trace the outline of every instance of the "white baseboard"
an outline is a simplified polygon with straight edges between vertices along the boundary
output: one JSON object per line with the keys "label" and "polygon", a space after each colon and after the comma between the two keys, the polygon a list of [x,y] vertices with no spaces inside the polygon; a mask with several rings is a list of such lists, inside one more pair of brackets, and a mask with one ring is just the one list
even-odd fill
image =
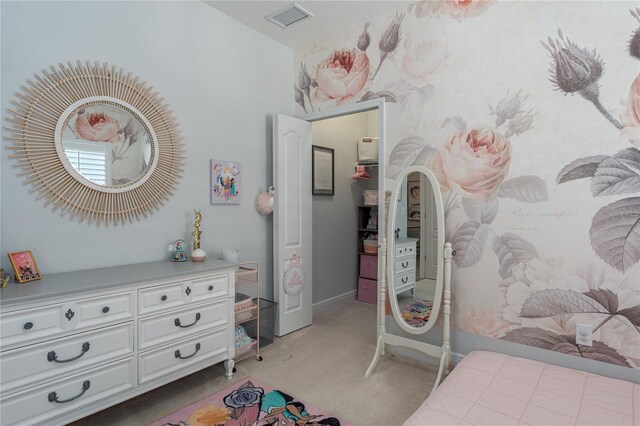
{"label": "white baseboard", "polygon": [[315,303],[313,303],[313,313],[314,315],[320,312],[335,306],[343,303],[347,301],[355,300],[356,294],[356,290],[353,290]]}

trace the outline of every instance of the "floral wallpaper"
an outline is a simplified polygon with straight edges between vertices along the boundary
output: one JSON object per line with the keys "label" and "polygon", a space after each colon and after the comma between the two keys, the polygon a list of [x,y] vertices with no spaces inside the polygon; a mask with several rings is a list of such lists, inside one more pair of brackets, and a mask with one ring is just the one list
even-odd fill
{"label": "floral wallpaper", "polygon": [[[388,101],[385,190],[388,195],[395,176],[407,165],[424,164],[436,174],[443,191],[448,239],[457,251],[453,273],[454,327],[463,331],[633,368],[640,368],[640,61],[640,11],[634,2],[503,2],[468,0],[418,1],[392,15],[354,26],[296,52],[295,101],[300,114],[381,97]],[[576,323],[594,326],[593,347],[575,344]]]}

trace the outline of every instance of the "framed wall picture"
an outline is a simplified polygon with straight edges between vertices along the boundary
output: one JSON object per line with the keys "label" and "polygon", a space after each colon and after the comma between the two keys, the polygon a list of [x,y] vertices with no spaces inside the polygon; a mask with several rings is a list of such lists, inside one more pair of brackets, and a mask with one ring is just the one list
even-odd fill
{"label": "framed wall picture", "polygon": [[18,283],[24,283],[30,281],[38,280],[42,278],[37,266],[35,260],[31,251],[22,251],[18,252],[8,253],[9,259],[14,271],[15,279]]}
{"label": "framed wall picture", "polygon": [[407,224],[408,228],[420,228],[420,181],[408,181],[407,186],[407,202],[408,222]]}
{"label": "framed wall picture", "polygon": [[211,204],[240,204],[241,189],[241,167],[239,162],[235,161],[211,159],[210,164],[210,176]]}
{"label": "framed wall picture", "polygon": [[334,158],[334,149],[312,145],[312,195],[334,195],[335,188],[334,177],[334,167],[335,163]]}

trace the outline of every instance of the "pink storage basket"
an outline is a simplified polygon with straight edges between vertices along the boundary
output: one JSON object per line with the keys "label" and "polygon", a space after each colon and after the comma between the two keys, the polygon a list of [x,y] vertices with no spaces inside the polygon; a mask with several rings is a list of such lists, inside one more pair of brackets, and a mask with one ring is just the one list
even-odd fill
{"label": "pink storage basket", "polygon": [[373,304],[377,304],[377,281],[363,278],[359,278],[358,285],[358,300],[362,302]]}

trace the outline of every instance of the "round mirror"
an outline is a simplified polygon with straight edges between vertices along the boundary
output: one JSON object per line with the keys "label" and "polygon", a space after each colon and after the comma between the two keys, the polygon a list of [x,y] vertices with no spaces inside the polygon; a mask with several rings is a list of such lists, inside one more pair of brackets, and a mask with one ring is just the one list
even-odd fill
{"label": "round mirror", "polygon": [[441,195],[438,183],[432,172],[421,166],[412,166],[404,171],[396,180],[391,197],[389,218],[387,263],[390,301],[395,319],[403,329],[413,334],[421,334],[427,331],[435,324],[441,304],[443,283],[444,218]]}
{"label": "round mirror", "polygon": [[84,99],[66,110],[59,120],[59,134],[56,134],[59,153],[64,165],[76,179],[106,191],[128,190],[150,172],[156,148],[152,142],[152,132],[150,126],[134,108],[114,99]]}

